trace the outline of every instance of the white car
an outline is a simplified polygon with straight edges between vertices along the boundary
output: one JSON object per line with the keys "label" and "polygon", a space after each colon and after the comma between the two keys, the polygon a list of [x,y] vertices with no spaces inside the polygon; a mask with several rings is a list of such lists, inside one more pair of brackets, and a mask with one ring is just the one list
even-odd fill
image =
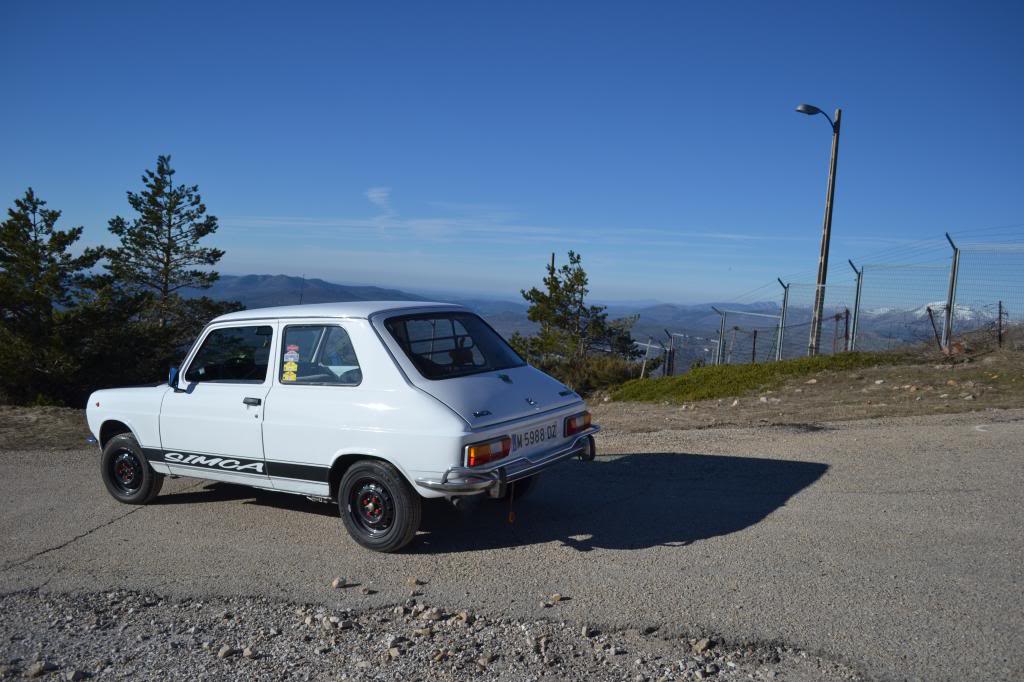
{"label": "white car", "polygon": [[362,546],[381,551],[397,551],[413,539],[421,519],[421,498],[450,498],[485,493],[492,497],[519,496],[539,472],[565,458],[593,459],[595,426],[580,395],[528,364],[482,319],[463,307],[445,304],[400,302],[356,302],[307,305],[239,311],[216,318],[204,329],[183,362],[181,371],[172,368],[166,385],[100,390],[90,396],[87,408],[88,427],[102,450],[101,473],[108,491],[120,502],[143,505],[158,494],[165,476],[187,476],[245,485],[337,501],[346,530]]}

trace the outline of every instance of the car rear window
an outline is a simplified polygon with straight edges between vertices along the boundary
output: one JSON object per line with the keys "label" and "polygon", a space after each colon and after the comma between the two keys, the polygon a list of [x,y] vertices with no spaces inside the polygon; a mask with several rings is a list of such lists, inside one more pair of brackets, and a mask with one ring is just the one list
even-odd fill
{"label": "car rear window", "polygon": [[421,374],[427,379],[438,380],[522,366],[526,363],[508,344],[505,340],[479,317],[469,313],[442,312],[406,315],[390,318],[385,321],[385,326]]}

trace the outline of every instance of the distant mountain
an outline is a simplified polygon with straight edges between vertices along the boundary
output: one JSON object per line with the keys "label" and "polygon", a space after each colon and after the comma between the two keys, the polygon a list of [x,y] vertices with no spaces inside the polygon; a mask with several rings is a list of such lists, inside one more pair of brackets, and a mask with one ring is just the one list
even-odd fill
{"label": "distant mountain", "polygon": [[219,300],[239,301],[247,308],[256,308],[296,304],[301,303],[315,303],[374,300],[401,300],[420,301],[428,299],[405,291],[374,286],[337,284],[314,278],[308,279],[283,275],[250,275],[240,276],[222,275],[210,289],[203,291],[189,290],[186,295],[195,297],[202,295]]}

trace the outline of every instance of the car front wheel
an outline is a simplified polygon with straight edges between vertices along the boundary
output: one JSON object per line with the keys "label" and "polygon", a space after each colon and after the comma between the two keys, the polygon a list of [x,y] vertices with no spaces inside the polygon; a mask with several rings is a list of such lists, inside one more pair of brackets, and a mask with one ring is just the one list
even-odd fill
{"label": "car front wheel", "polygon": [[110,439],[104,448],[101,459],[101,476],[108,491],[114,498],[123,503],[139,505],[148,503],[159,494],[164,477],[153,470],[145,457],[141,448],[131,434],[120,434]]}
{"label": "car front wheel", "polygon": [[369,549],[382,552],[396,552],[410,542],[419,528],[421,519],[421,501],[419,496],[392,465],[378,460],[363,460],[352,465],[345,473],[339,485],[338,501],[342,519],[347,531],[357,543]]}

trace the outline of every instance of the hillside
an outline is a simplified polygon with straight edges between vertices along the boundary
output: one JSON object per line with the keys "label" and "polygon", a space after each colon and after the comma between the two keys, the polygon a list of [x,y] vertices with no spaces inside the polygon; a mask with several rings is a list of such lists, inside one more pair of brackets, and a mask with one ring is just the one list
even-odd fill
{"label": "hillside", "polygon": [[423,297],[404,291],[373,286],[337,284],[314,278],[308,279],[284,275],[248,275],[242,276],[222,275],[212,287],[205,291],[190,290],[186,295],[193,296],[205,295],[217,300],[238,301],[248,308],[255,308],[297,304],[301,303],[314,303],[377,300],[399,300],[422,301]]}
{"label": "hillside", "polygon": [[638,432],[734,425],[818,429],[830,422],[864,418],[946,414],[1016,408],[1024,405],[1024,330],[1015,329],[1003,349],[975,346],[975,351],[951,360],[939,353],[918,348],[897,353],[852,353],[763,364],[708,367],[675,377],[628,382],[608,395],[596,396],[591,400],[596,421],[614,429]]}

